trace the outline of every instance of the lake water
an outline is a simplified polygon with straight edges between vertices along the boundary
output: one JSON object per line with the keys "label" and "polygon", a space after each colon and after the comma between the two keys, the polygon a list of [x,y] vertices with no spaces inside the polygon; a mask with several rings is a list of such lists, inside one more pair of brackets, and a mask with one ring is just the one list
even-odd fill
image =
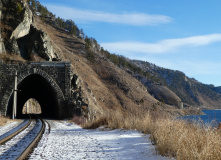
{"label": "lake water", "polygon": [[196,115],[181,117],[184,119],[196,121],[200,121],[204,123],[205,124],[209,124],[214,127],[217,127],[220,122],[221,124],[221,110],[203,110],[201,111],[205,113],[205,115]]}

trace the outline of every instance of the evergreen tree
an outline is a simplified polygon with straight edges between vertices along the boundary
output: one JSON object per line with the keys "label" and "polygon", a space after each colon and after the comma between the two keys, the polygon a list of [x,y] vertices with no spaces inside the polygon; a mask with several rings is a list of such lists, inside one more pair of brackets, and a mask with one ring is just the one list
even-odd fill
{"label": "evergreen tree", "polygon": [[30,5],[31,1],[32,0],[27,0],[27,4]]}
{"label": "evergreen tree", "polygon": [[102,46],[100,50],[101,54],[104,54],[104,50]]}
{"label": "evergreen tree", "polygon": [[85,35],[82,28],[81,30],[80,28],[80,33],[82,38],[84,39]]}
{"label": "evergreen tree", "polygon": [[29,3],[31,8],[35,13],[37,5],[36,3],[36,0],[30,0]]}

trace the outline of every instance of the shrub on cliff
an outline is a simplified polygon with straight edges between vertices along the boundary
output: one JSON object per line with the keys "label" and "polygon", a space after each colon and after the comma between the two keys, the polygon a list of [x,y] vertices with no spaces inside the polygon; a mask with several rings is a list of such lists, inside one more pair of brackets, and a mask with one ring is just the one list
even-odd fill
{"label": "shrub on cliff", "polygon": [[21,4],[19,3],[17,3],[17,8],[16,9],[18,13],[22,12],[23,8]]}

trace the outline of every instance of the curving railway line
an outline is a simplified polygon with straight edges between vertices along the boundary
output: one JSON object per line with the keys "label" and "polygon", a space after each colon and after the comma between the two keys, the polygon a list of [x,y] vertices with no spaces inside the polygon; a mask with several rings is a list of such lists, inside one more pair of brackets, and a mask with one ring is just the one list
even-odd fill
{"label": "curving railway line", "polygon": [[0,136],[0,159],[19,159],[19,160],[27,158],[28,156],[39,141],[45,130],[45,127],[47,122],[35,115],[31,115],[29,120],[25,120],[23,123],[9,131],[3,135]]}

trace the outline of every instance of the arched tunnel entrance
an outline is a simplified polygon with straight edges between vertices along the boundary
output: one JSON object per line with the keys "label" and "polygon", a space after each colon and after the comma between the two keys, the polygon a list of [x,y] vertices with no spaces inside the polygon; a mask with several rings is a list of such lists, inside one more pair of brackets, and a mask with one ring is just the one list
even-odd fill
{"label": "arched tunnel entrance", "polygon": [[[54,88],[51,85],[44,77],[38,74],[33,74],[28,76],[24,79],[18,84],[18,91],[17,96],[18,94],[17,101],[17,118],[25,118],[28,116],[23,114],[22,115],[22,111],[23,107],[27,100],[31,98],[33,98],[37,100],[41,107],[41,112],[42,112],[40,116],[43,118],[49,118],[58,119],[59,117],[59,107],[57,95]],[[9,101],[7,109],[7,115],[10,116],[12,115],[13,101],[13,94],[12,94]]]}

